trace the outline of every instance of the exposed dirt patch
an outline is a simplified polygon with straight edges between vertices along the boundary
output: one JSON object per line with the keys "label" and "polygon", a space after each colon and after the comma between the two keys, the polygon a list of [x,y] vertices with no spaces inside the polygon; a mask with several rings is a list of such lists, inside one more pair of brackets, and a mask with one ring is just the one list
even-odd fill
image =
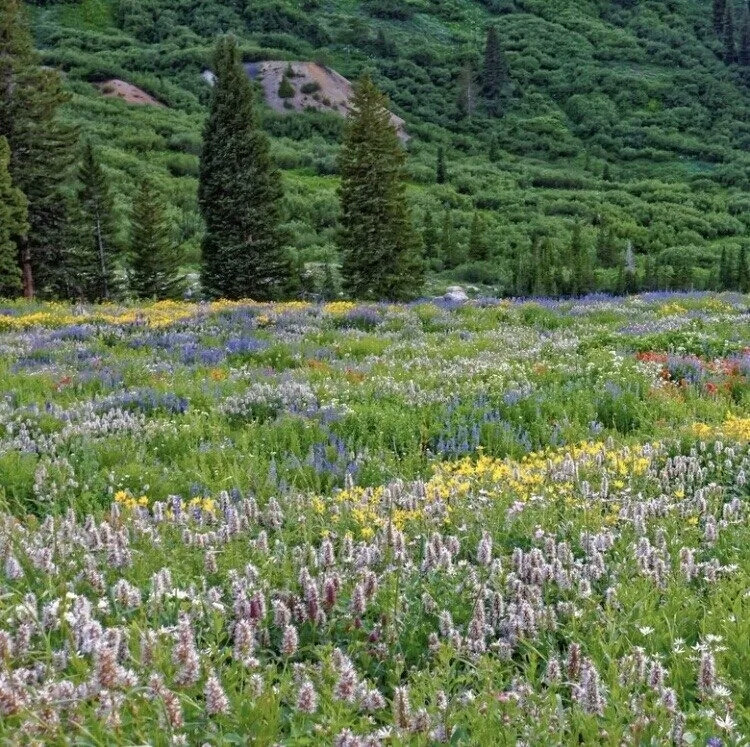
{"label": "exposed dirt patch", "polygon": [[105,97],[118,98],[132,104],[161,107],[165,106],[146,92],[134,85],[119,79],[112,79],[95,84]]}
{"label": "exposed dirt patch", "polygon": [[[282,112],[302,111],[310,109],[320,111],[330,111],[346,117],[350,112],[353,89],[351,82],[334,70],[314,62],[294,61],[264,61],[246,64],[245,69],[249,76],[262,84],[267,102],[275,111]],[[404,120],[392,114],[391,119],[401,141],[407,141],[409,137],[405,130]],[[285,76],[291,88],[287,97],[281,97],[279,90]]]}

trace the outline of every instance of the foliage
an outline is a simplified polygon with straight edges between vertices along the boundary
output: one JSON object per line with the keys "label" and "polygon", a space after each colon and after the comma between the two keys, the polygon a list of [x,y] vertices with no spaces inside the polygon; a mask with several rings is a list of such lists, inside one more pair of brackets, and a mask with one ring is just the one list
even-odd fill
{"label": "foliage", "polygon": [[726,293],[653,293],[630,299],[429,301],[413,304],[182,302],[96,306],[10,302],[0,313],[0,386],[9,394],[0,406],[0,526],[2,593],[0,597],[0,739],[5,743],[231,744],[236,743],[369,745],[455,743],[601,744],[736,744],[750,731],[748,568],[750,439],[747,297]]}
{"label": "foliage", "polygon": [[78,226],[79,232],[71,275],[71,281],[77,297],[90,301],[109,300],[118,296],[118,284],[115,272],[118,249],[116,242],[112,200],[105,174],[91,143],[86,142],[78,171],[78,202],[80,213]]}
{"label": "foliage", "polygon": [[183,289],[184,281],[180,274],[180,266],[179,255],[174,245],[166,215],[166,206],[158,188],[148,177],[144,177],[133,202],[131,220],[129,288],[135,297],[141,299],[168,299],[178,297]]}
{"label": "foliage", "polygon": [[10,297],[18,294],[21,289],[21,280],[20,269],[18,265],[18,248],[14,240],[15,236],[24,236],[28,228],[27,219],[27,204],[26,199],[22,192],[13,186],[8,168],[10,161],[10,151],[7,141],[4,137],[0,137],[0,297]]}
{"label": "foliage", "polygon": [[32,47],[32,41],[21,0],[6,0],[0,10],[0,136],[7,138],[11,154],[9,171],[15,186],[23,192],[28,201],[28,232],[14,237],[18,246],[25,294],[32,296],[35,288],[43,294],[56,294],[68,290],[70,278],[65,275],[65,264],[61,258],[68,226],[68,208],[63,188],[69,176],[74,157],[74,131],[59,120],[58,110],[68,100],[58,72],[41,68]]}
{"label": "foliage", "polygon": [[289,279],[289,265],[279,232],[279,204],[282,194],[280,175],[271,160],[266,135],[259,129],[250,82],[240,64],[236,42],[232,37],[225,37],[217,43],[214,61],[216,80],[210,114],[205,126],[199,178],[198,199],[206,227],[202,248],[202,278],[204,292],[211,297],[272,299],[281,296]]}
{"label": "foliage", "polygon": [[[590,290],[616,291],[627,240],[633,243],[638,285],[666,289],[681,283],[703,289],[715,287],[722,247],[735,254],[750,237],[748,128],[750,102],[749,27],[744,2],[732,2],[737,63],[724,62],[726,1],[717,4],[716,29],[710,5],[701,0],[618,2],[472,0],[392,2],[325,2],[185,3],[178,0],[88,0],[78,3],[34,3],[32,18],[44,64],[63,70],[70,101],[63,109],[66,122],[80,128],[96,147],[111,182],[119,241],[128,236],[128,208],[144,171],[161,183],[188,270],[197,268],[203,226],[195,201],[200,133],[212,90],[200,74],[210,66],[214,36],[232,28],[245,60],[319,60],[354,80],[366,69],[388,95],[395,113],[407,120],[409,201],[416,214],[454,212],[457,243],[466,259],[473,213],[481,213],[493,280],[483,285],[486,292],[512,294],[525,282],[517,273],[527,263],[536,236],[545,236],[556,262],[555,276],[566,276],[572,227],[577,219],[590,246],[595,246],[601,225],[611,230],[614,255],[603,265],[596,259]],[[337,230],[337,157],[343,120],[334,113],[275,113],[259,103],[257,113],[283,177],[285,197],[280,209],[283,232],[301,263],[318,267],[330,257]],[[509,72],[498,115],[490,111],[482,91],[487,34],[493,26]],[[136,106],[102,96],[92,84],[121,77],[154,95],[165,107]],[[456,108],[463,68],[471,72],[472,115],[458,118]],[[437,185],[434,170],[439,147],[450,166],[445,182]],[[434,287],[452,284],[461,267],[430,274]],[[442,260],[432,255],[429,266],[437,268]]]}
{"label": "foliage", "polygon": [[391,121],[386,99],[377,89],[369,76],[363,76],[357,84],[352,102],[352,114],[345,133],[339,161],[341,212],[341,228],[339,244],[343,259],[342,268],[346,290],[353,298],[399,300],[417,296],[421,290],[423,269],[419,249],[419,244],[405,197],[404,154]]}

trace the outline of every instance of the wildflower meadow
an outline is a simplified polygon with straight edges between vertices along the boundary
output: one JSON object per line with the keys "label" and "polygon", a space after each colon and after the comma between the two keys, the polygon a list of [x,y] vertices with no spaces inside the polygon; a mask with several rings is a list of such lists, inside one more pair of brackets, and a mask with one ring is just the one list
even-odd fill
{"label": "wildflower meadow", "polygon": [[737,294],[653,293],[622,299],[594,295],[575,301],[432,300],[405,305],[223,302],[79,307],[18,302],[0,308],[0,740],[4,744],[235,745],[747,745],[750,732],[750,326],[748,297]]}

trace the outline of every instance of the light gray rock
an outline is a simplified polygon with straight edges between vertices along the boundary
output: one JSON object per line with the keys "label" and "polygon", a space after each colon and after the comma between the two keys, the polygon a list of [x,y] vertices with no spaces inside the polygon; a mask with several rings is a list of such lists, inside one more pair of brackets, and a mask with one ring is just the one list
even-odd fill
{"label": "light gray rock", "polygon": [[446,300],[455,303],[463,303],[468,301],[468,296],[464,289],[460,286],[450,286],[443,297]]}

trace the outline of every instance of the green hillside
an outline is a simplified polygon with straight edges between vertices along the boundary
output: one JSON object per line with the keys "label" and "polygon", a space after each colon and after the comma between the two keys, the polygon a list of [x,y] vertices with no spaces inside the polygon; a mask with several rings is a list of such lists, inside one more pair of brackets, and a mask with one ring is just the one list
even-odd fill
{"label": "green hillside", "polygon": [[[632,243],[642,287],[712,287],[718,284],[721,254],[731,264],[750,237],[750,68],[727,60],[726,43],[715,30],[711,0],[167,0],[89,0],[61,3],[39,1],[31,7],[37,43],[45,64],[63,70],[72,98],[65,115],[97,144],[115,193],[120,235],[125,241],[129,208],[137,181],[144,171],[154,172],[168,193],[175,234],[184,249],[186,264],[197,263],[201,226],[195,199],[202,124],[211,89],[203,77],[216,36],[230,31],[239,38],[245,61],[290,59],[323,62],[351,80],[370,69],[410,134],[408,165],[415,218],[422,226],[428,214],[427,249],[435,284],[478,283],[500,293],[530,292],[534,268],[543,265],[550,276],[536,289],[565,292],[574,224],[580,221],[582,242],[597,259],[594,288],[616,290],[628,243]],[[343,119],[328,113],[281,114],[267,109],[263,119],[285,182],[285,225],[289,243],[308,270],[310,291],[323,274],[316,263],[335,260],[334,239],[338,213],[336,159]],[[480,86],[486,31],[495,24],[511,78],[495,112],[483,103]],[[166,106],[157,109],[103,97],[95,83],[118,78],[142,88]],[[468,114],[459,102],[470,71],[476,82],[476,106]],[[747,10],[744,0],[731,0],[738,51]],[[446,183],[436,184],[434,164],[440,147],[446,151]],[[480,226],[481,247],[470,246],[471,222]]]}

